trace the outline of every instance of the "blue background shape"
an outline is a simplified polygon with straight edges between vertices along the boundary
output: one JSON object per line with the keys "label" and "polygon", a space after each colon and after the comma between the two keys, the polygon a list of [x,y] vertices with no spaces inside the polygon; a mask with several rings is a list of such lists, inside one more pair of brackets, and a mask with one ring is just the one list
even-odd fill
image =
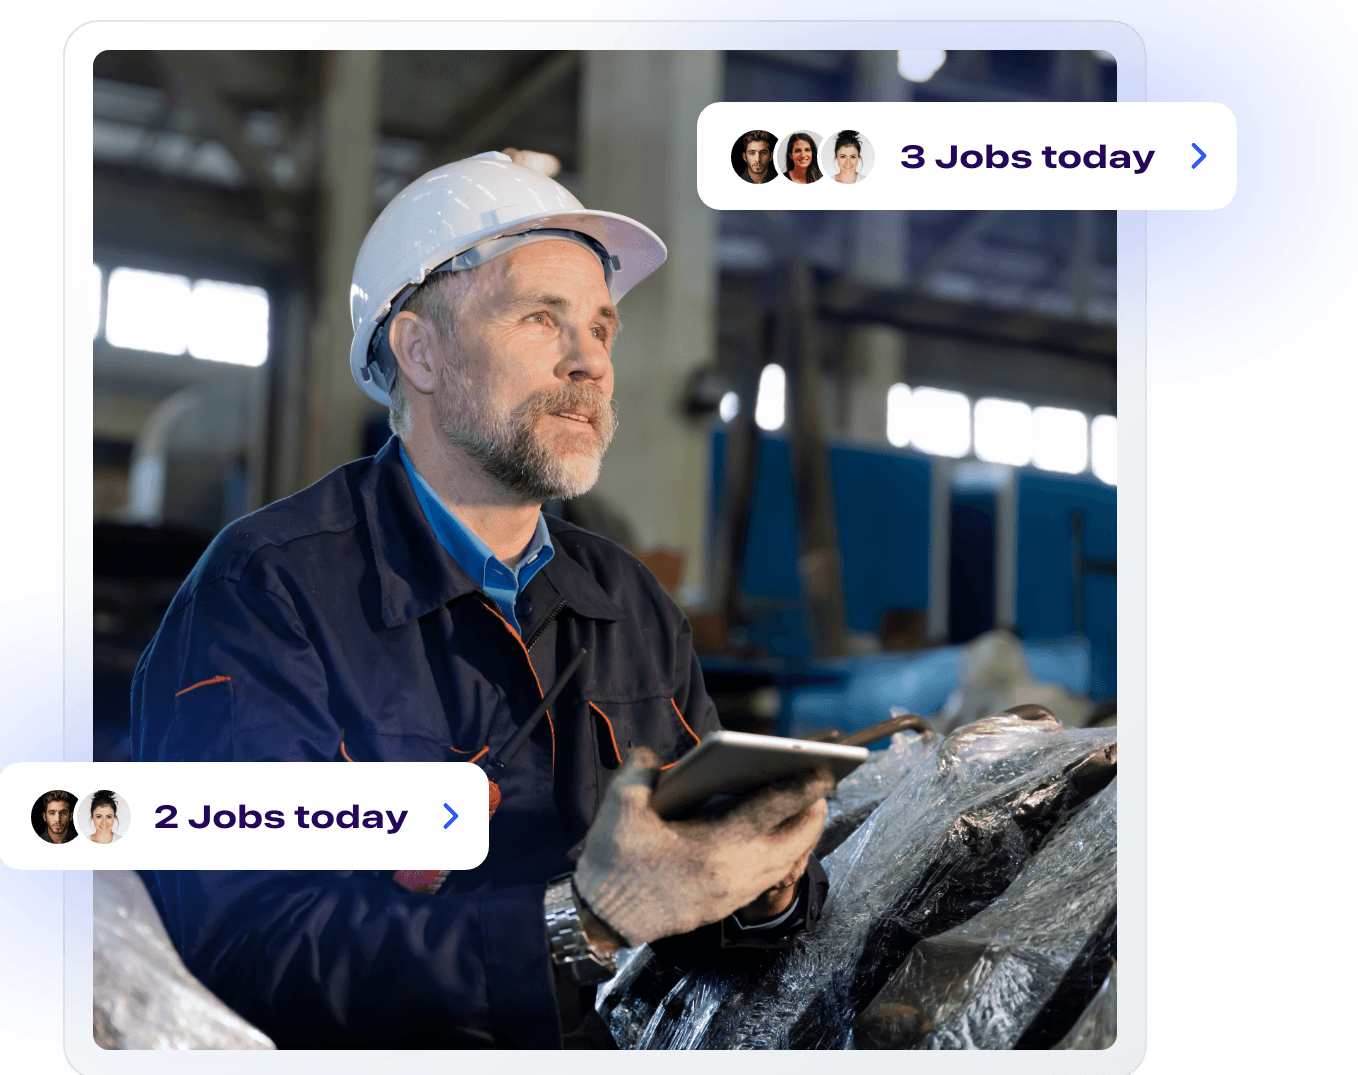
{"label": "blue background shape", "polygon": [[[1358,64],[1354,4],[1299,0],[1129,0],[1116,4],[1051,0],[1024,6],[968,0],[907,4],[850,0],[831,8],[819,0],[656,1],[519,0],[518,18],[819,18],[1042,19],[1123,19],[1146,38],[1151,100],[1222,100],[1238,117],[1240,190],[1233,204],[1217,213],[1151,213],[1149,223],[1149,430],[1154,433],[1227,428],[1300,410],[1341,390],[1358,378],[1355,305],[1354,108]],[[52,242],[60,209],[60,47],[65,35],[86,18],[184,18],[182,4],[142,2],[31,5],[7,20],[7,63],[0,72],[6,100],[25,102],[10,118],[11,145],[29,147],[23,167],[5,178],[49,225],[0,267],[4,294],[56,315],[60,247]],[[0,547],[0,675],[4,675],[8,715],[0,761],[57,759],[61,746],[61,574],[56,524],[37,539]],[[0,1072],[65,1067],[61,1052],[60,876],[0,869],[0,919],[8,924],[0,954]],[[231,5],[203,4],[193,14],[243,18],[373,18],[369,4],[239,0]],[[1324,1028],[1306,1017],[1306,982],[1273,982],[1266,995],[1294,1013],[1301,1049]],[[407,18],[445,18],[450,4],[408,0],[400,9]],[[52,424],[38,451],[55,449],[60,390],[41,417]],[[11,520],[0,539],[33,538],[30,524]],[[1290,1048],[1258,1053],[1282,1064],[1302,1059]],[[1163,533],[1152,488],[1152,542]],[[1153,899],[1169,890],[1158,880],[1152,848]],[[1264,935],[1216,941],[1262,946]],[[500,17],[505,4],[487,4],[477,14]],[[7,364],[32,361],[13,346]],[[10,513],[24,509],[24,499],[11,498]],[[4,442],[13,469],[17,444]]]}

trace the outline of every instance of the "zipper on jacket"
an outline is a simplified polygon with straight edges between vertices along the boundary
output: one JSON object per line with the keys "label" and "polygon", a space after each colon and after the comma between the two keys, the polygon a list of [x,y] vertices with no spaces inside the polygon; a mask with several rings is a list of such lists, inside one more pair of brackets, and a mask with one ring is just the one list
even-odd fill
{"label": "zipper on jacket", "polygon": [[525,648],[530,650],[564,607],[567,601],[561,597],[550,611],[530,638],[525,641]]}

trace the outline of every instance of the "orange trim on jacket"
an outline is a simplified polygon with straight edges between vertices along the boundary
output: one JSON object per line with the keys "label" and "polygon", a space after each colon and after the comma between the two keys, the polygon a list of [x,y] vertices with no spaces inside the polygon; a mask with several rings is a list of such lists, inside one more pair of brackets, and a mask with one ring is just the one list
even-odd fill
{"label": "orange trim on jacket", "polygon": [[229,682],[231,677],[220,675],[198,682],[175,693],[174,698],[184,694],[203,686],[211,685],[222,682]]}
{"label": "orange trim on jacket", "polygon": [[671,704],[684,727],[695,740],[695,742],[701,742],[700,738],[687,723],[673,698],[671,698]]}
{"label": "orange trim on jacket", "polygon": [[596,705],[591,701],[588,706],[601,716],[604,720],[608,728],[615,755],[620,765],[623,761],[617,743],[613,727],[611,721],[605,713]]}
{"label": "orange trim on jacket", "polygon": [[[514,637],[522,649],[539,691],[540,697],[545,697],[545,693],[542,689],[540,681],[532,664],[531,657],[518,631],[492,606],[483,602],[484,607],[494,615]],[[550,712],[545,713],[551,735],[551,769],[554,774],[555,752],[555,740],[554,725]]]}

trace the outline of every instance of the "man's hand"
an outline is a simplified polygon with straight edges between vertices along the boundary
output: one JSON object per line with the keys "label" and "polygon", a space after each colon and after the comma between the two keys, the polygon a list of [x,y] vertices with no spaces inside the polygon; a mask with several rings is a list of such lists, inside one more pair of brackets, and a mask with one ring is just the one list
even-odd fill
{"label": "man's hand", "polygon": [[663,821],[649,804],[659,761],[645,748],[634,751],[611,784],[588,836],[575,875],[575,888],[594,916],[631,946],[688,931],[744,908],[750,922],[773,917],[791,904],[796,885],[822,829],[827,811],[825,800],[834,783],[827,769],[774,784],[745,798],[719,817],[688,821]]}

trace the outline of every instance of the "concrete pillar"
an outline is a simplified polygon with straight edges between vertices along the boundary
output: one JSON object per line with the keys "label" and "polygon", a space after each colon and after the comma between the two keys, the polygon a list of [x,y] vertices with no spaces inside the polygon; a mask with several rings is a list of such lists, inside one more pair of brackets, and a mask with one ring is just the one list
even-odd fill
{"label": "concrete pillar", "polygon": [[352,333],[349,311],[349,292],[355,258],[372,220],[373,151],[379,123],[381,53],[370,51],[343,51],[326,54],[320,129],[321,184],[318,269],[319,313],[312,332],[307,384],[307,419],[303,473],[305,485],[360,455],[362,426],[367,417],[379,410],[356,386],[349,371],[348,354]]}
{"label": "concrete pillar", "polygon": [[721,97],[723,61],[718,51],[626,52],[587,52],[583,62],[580,118],[582,199],[588,207],[631,215],[658,233],[670,251],[666,265],[627,295],[619,308],[624,327],[614,351],[615,393],[621,425],[603,467],[598,492],[629,519],[642,547],[670,546],[685,550],[688,562],[681,602],[701,601],[708,574],[705,539],[710,462],[708,430],[683,417],[678,407],[686,377],[694,368],[715,359],[718,272],[716,262],[717,214],[702,204],[696,193],[696,121],[703,107]]}
{"label": "concrete pillar", "polygon": [[[848,425],[844,432],[854,441],[885,445],[886,393],[890,386],[903,378],[906,354],[905,335],[896,328],[871,325],[854,327],[847,336],[855,375],[849,380]],[[884,287],[902,287],[907,279],[908,245],[908,217],[903,211],[871,211],[851,214],[852,239],[849,272],[854,279],[867,284]],[[912,86],[897,71],[895,51],[860,51],[855,98],[864,101],[907,100]],[[886,167],[889,146],[876,146],[878,169]]]}

